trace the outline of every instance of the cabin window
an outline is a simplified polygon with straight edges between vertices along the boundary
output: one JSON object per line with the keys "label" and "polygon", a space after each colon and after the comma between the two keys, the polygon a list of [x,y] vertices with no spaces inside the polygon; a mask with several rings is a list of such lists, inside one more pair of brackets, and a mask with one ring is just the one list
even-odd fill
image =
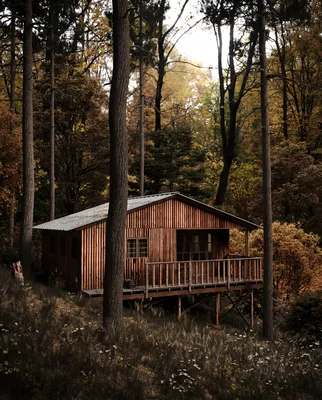
{"label": "cabin window", "polygon": [[72,258],[76,258],[77,259],[79,255],[79,240],[77,238],[73,238],[72,241]]}
{"label": "cabin window", "polygon": [[127,242],[127,258],[134,258],[147,257],[148,255],[148,239],[146,238],[134,238],[132,239],[128,239]]}
{"label": "cabin window", "polygon": [[57,240],[56,236],[51,236],[50,239],[50,252],[54,254],[56,254],[57,248]]}
{"label": "cabin window", "polygon": [[62,256],[66,256],[66,237],[62,237],[60,240],[60,253]]}
{"label": "cabin window", "polygon": [[212,238],[212,234],[208,232],[199,232],[186,231],[182,232],[178,232],[177,237],[177,261],[198,260],[203,260],[212,259],[213,247]]}

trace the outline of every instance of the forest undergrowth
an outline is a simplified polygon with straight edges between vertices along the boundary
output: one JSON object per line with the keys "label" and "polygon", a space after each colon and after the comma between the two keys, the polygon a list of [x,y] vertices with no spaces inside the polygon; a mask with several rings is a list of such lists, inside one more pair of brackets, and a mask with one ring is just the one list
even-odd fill
{"label": "forest undergrowth", "polygon": [[95,300],[88,300],[60,290],[32,282],[20,286],[4,275],[0,275],[0,399],[214,399],[218,400],[247,399],[288,399],[303,400],[320,399],[322,391],[322,354],[320,337],[306,337],[279,331],[274,343],[262,341],[257,331],[246,331],[225,326],[216,327],[206,319],[188,315],[180,322],[176,321],[175,313],[167,313],[161,308],[152,308],[137,316],[132,309],[124,309],[125,336],[117,343],[112,343],[102,327],[102,302]]}

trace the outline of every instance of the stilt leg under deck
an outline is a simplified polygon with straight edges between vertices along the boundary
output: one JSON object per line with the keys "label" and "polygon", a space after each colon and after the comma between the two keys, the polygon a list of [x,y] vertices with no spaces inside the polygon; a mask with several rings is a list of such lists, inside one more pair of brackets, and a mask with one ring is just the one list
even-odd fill
{"label": "stilt leg under deck", "polygon": [[217,293],[216,296],[216,325],[219,326],[219,322],[220,308],[220,293]]}
{"label": "stilt leg under deck", "polygon": [[138,315],[140,313],[143,314],[143,303],[142,299],[140,300],[138,300],[134,301],[135,310]]}
{"label": "stilt leg under deck", "polygon": [[254,326],[254,293],[252,290],[250,293],[250,327],[253,328]]}
{"label": "stilt leg under deck", "polygon": [[182,296],[178,296],[178,320],[182,319],[181,318],[182,308],[181,304]]}

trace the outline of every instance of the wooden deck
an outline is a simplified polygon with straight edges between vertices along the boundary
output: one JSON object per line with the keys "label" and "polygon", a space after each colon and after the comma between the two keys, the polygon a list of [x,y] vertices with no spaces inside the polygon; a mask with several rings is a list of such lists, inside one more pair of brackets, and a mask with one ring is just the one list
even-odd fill
{"label": "wooden deck", "polygon": [[[178,296],[207,293],[217,293],[230,291],[259,289],[263,287],[262,257],[249,257],[243,258],[191,261],[180,261],[152,263],[145,263],[145,286],[136,286],[130,289],[123,289],[123,296],[124,300],[148,299],[159,297]],[[91,297],[103,296],[103,290],[85,290],[82,292]]]}

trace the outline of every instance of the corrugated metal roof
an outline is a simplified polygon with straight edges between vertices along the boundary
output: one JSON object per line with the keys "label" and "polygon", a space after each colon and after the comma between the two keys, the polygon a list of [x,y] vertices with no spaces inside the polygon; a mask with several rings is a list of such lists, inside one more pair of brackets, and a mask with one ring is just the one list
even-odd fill
{"label": "corrugated metal roof", "polygon": [[[105,203],[105,204],[85,210],[51,221],[35,226],[34,229],[49,230],[70,231],[106,219],[108,213],[109,203]],[[158,202],[171,197],[178,194],[178,192],[170,192],[168,193],[130,198],[129,197],[128,204],[128,212],[151,204],[155,202]]]}
{"label": "corrugated metal roof", "polygon": [[[146,196],[129,198],[127,212],[142,208],[157,202],[174,197],[178,198],[183,201],[197,207],[213,213],[230,221],[232,221],[248,229],[256,229],[261,227],[251,222],[221,210],[213,207],[189,197],[181,194],[178,192],[171,192],[167,193]],[[105,203],[105,204],[63,217],[58,219],[35,226],[34,229],[48,230],[71,231],[103,220],[107,218],[109,203]]]}

